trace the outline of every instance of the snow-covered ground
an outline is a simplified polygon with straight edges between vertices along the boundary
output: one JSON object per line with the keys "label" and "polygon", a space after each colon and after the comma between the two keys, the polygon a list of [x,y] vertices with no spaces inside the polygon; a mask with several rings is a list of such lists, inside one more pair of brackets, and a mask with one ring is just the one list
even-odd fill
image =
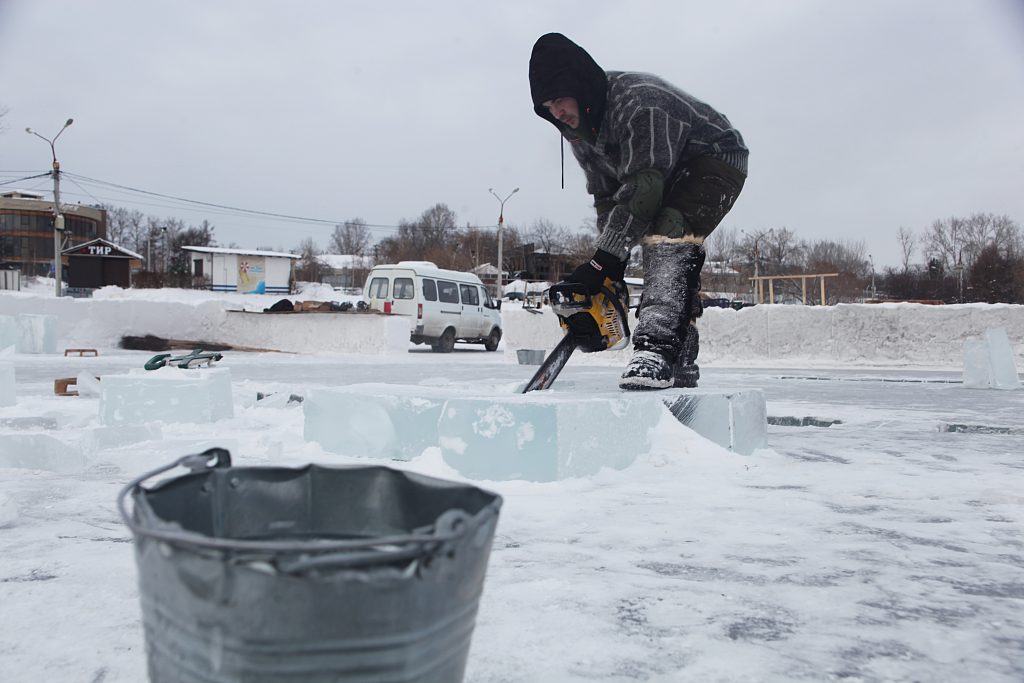
{"label": "snow-covered ground", "polygon": [[[557,482],[472,482],[505,497],[465,679],[479,683],[551,681],[1019,681],[1024,679],[1024,393],[963,389],[958,367],[927,371],[871,367],[733,368],[705,363],[702,388],[763,388],[770,416],[842,420],[830,427],[769,427],[769,447],[746,457],[726,452],[668,418],[658,425],[650,451],[625,470]],[[145,680],[145,657],[131,538],[115,513],[115,494],[132,476],[213,444],[230,448],[237,464],[357,463],[302,440],[302,407],[257,405],[256,392],[304,393],[314,388],[366,382],[485,387],[522,383],[533,372],[479,346],[458,346],[453,354],[437,355],[422,347],[391,357],[227,352],[220,365],[232,369],[235,416],[213,424],[151,424],[138,428],[101,428],[96,397],[54,397],[52,380],[88,371],[103,377],[139,367],[153,354],[102,348],[98,358],[16,355],[18,404],[0,411],[0,454],[41,464],[0,470],[0,681],[136,682]],[[571,394],[613,389],[620,367],[572,360],[551,391]],[[390,462],[392,466],[458,480],[433,448],[409,462]],[[594,430],[630,430],[630,425],[594,424]]]}

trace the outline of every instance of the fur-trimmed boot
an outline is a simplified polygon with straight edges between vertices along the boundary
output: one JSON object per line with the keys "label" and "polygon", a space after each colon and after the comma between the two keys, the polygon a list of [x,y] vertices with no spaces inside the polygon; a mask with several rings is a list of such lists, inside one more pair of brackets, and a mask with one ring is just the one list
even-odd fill
{"label": "fur-trimmed boot", "polygon": [[690,313],[690,319],[681,321],[680,328],[680,336],[683,340],[682,349],[673,367],[674,387],[679,388],[695,388],[700,377],[699,366],[695,363],[699,353],[699,332],[696,322],[703,313],[703,306],[700,296],[700,269],[703,265],[705,252],[701,246],[700,263],[695,275],[690,275],[687,281],[692,283],[690,289],[692,298]]}
{"label": "fur-trimmed boot", "polygon": [[620,387],[629,390],[662,389],[674,386],[674,368],[683,351],[686,334],[682,333],[682,320],[688,326],[691,319],[696,291],[691,291],[694,286],[699,287],[699,275],[704,259],[704,251],[699,237],[668,238],[661,236],[650,236],[643,240],[644,288],[637,314],[639,322],[633,336],[634,353],[620,381]]}

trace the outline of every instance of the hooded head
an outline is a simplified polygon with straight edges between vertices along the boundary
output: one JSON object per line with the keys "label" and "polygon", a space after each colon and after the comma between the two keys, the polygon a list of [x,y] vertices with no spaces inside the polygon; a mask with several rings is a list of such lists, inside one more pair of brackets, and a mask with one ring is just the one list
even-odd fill
{"label": "hooded head", "polygon": [[606,101],[607,75],[586,51],[560,33],[549,33],[540,37],[534,45],[529,66],[529,77],[535,113],[562,129],[563,127],[548,110],[543,103],[562,97],[572,97],[577,101],[581,122],[579,126],[584,134],[596,135],[603,119]]}

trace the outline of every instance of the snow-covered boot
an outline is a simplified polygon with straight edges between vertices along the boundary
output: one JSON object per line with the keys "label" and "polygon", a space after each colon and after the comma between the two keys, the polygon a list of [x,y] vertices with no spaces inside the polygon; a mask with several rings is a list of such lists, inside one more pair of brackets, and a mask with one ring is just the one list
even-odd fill
{"label": "snow-covered boot", "polygon": [[699,237],[671,238],[651,235],[643,240],[644,289],[637,312],[638,324],[633,336],[634,354],[620,380],[620,387],[628,390],[663,389],[674,385],[673,369],[683,350],[685,334],[681,334],[682,320],[688,325],[692,315],[695,292],[691,291],[694,286],[699,287],[699,273],[704,261],[704,251]]}
{"label": "snow-covered boot", "polygon": [[689,288],[692,298],[689,320],[681,320],[679,334],[683,340],[682,349],[673,367],[674,387],[679,388],[695,388],[700,377],[699,366],[695,363],[699,352],[699,332],[696,321],[703,313],[703,306],[700,296],[700,271],[703,265],[705,254],[702,246],[699,262],[695,275],[691,274],[687,279],[690,284]]}
{"label": "snow-covered boot", "polygon": [[699,333],[696,324],[691,322],[688,326],[681,353],[673,367],[673,386],[677,388],[696,388],[700,377],[699,366],[695,363],[699,350]]}

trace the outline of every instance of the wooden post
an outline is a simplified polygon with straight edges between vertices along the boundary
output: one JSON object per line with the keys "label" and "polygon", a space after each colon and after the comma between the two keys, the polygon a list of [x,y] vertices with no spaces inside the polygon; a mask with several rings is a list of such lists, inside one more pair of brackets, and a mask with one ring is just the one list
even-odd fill
{"label": "wooden post", "polygon": [[806,277],[801,277],[802,289],[802,299],[803,305],[807,305],[807,296]]}
{"label": "wooden post", "polygon": [[775,303],[774,298],[774,278],[768,279],[769,289],[769,303]]}
{"label": "wooden post", "polygon": [[821,275],[820,280],[821,302],[822,306],[826,305],[825,282],[825,277]]}

